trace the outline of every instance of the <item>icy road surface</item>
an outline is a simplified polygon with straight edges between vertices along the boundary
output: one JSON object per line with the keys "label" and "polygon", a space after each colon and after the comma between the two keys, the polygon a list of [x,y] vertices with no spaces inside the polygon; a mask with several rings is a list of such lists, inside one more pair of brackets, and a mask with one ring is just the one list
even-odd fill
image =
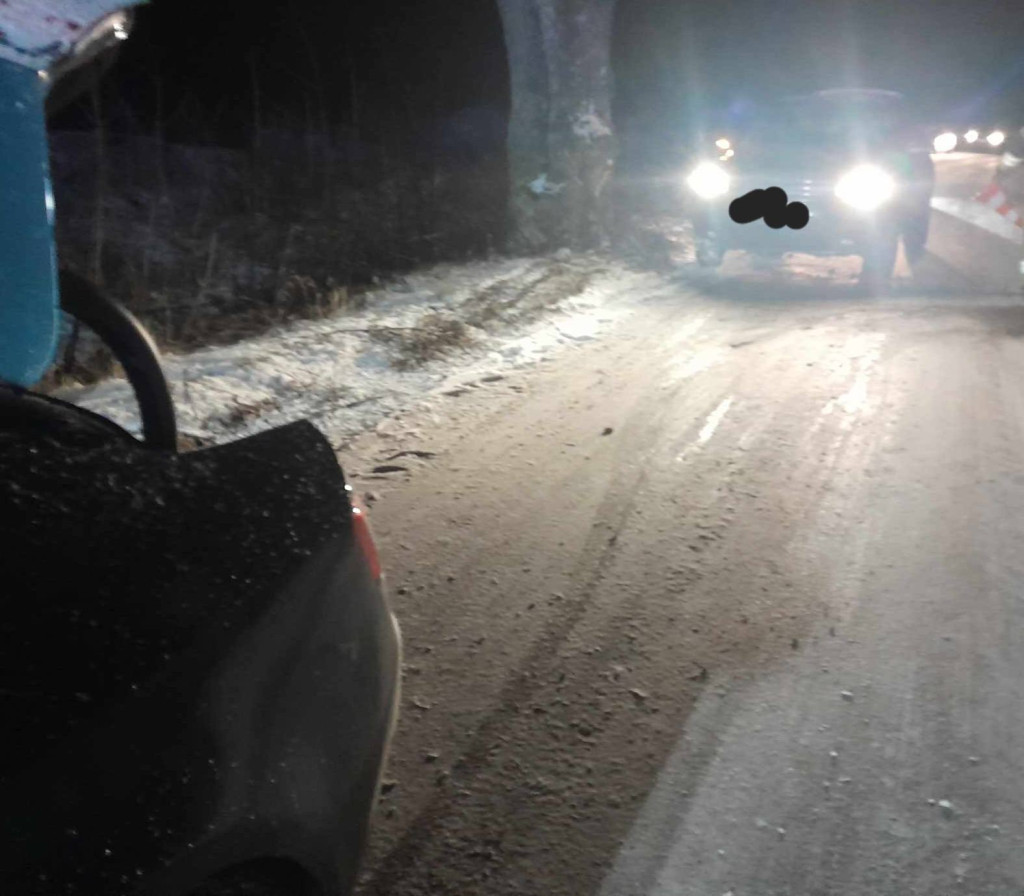
{"label": "icy road surface", "polygon": [[444,427],[407,422],[413,436],[359,440],[345,461],[362,475],[385,462],[406,470],[356,480],[375,500],[372,515],[406,641],[405,697],[367,894],[566,894],[706,896],[1013,894],[1024,890],[1024,326],[1024,306],[1017,298],[908,298],[862,303],[828,287],[741,295],[734,284],[715,295],[685,293],[650,300],[615,332],[537,368],[449,399],[459,410]]}

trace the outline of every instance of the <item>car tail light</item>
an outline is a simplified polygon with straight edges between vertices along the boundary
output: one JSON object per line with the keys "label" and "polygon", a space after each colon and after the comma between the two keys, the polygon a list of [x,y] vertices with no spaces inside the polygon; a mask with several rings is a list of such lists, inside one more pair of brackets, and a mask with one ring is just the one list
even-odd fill
{"label": "car tail light", "polygon": [[353,528],[357,545],[369,567],[373,578],[379,582],[381,575],[381,567],[378,553],[371,534],[365,510],[350,493],[349,497],[352,505],[352,514]]}

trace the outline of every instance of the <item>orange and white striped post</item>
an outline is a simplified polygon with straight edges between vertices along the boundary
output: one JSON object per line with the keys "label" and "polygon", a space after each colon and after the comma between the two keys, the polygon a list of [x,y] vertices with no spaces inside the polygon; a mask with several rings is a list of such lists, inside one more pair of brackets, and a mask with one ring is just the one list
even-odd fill
{"label": "orange and white striped post", "polygon": [[999,214],[1006,218],[1019,227],[1024,228],[1024,220],[1021,215],[1009,200],[1001,186],[997,182],[993,182],[975,196],[975,200],[993,209]]}
{"label": "orange and white striped post", "polygon": [[[1024,228],[1024,219],[1007,196],[1003,188],[998,181],[994,181],[975,196],[975,200],[991,208],[1019,228]],[[1024,258],[1018,262],[1019,286],[1024,292]]]}
{"label": "orange and white striped post", "polygon": [[[1024,127],[1009,133],[991,183],[974,197],[976,201],[988,207],[1013,224],[1015,228],[1024,229],[1024,164]],[[1018,247],[1018,287],[1024,292],[1024,260],[1019,256],[1024,239],[1014,240]]]}

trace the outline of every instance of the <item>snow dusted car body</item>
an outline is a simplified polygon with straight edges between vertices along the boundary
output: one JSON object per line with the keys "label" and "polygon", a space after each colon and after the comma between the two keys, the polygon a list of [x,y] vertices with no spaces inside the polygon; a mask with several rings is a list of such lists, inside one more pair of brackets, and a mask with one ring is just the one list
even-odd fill
{"label": "snow dusted car body", "polygon": [[[688,176],[698,263],[716,268],[728,249],[741,249],[776,256],[791,252],[831,255],[862,255],[865,279],[890,276],[901,239],[911,265],[922,255],[927,238],[934,173],[927,140],[915,142],[901,95],[883,90],[836,90],[800,97],[759,110],[721,137]],[[788,203],[802,203],[808,216],[791,222],[781,216],[768,214],[761,220],[739,222],[729,213],[732,202],[755,191],[781,187]]]}
{"label": "snow dusted car body", "polygon": [[[3,316],[0,337],[0,540],[3,544],[3,614],[0,620],[0,687],[5,733],[0,743],[0,891],[10,896],[84,894],[339,896],[351,890],[365,841],[397,705],[400,642],[397,625],[385,601],[377,556],[363,512],[354,502],[330,443],[310,423],[298,422],[205,450],[178,453],[173,404],[152,343],[132,316],[73,274],[55,275],[45,174],[44,79],[0,52],[0,111],[4,116],[3,149],[14,163],[4,176]],[[95,330],[121,363],[139,401],[141,439],[104,418],[31,390],[53,354],[58,294],[62,308]],[[65,24],[74,13],[107,13],[102,2],[44,3],[46,15],[62,4]],[[10,0],[3,9],[26,17],[40,11],[33,3]],[[102,28],[124,29],[124,19],[99,19]],[[17,29],[1,20],[6,41]]]}
{"label": "snow dusted car body", "polygon": [[6,733],[2,742],[0,875],[4,894],[99,893],[193,894],[225,874],[235,887],[258,882],[260,894],[348,893],[366,835],[395,707],[399,648],[396,624],[385,603],[365,520],[352,504],[330,445],[309,423],[298,423],[222,446],[185,454],[152,450],[99,417],[41,396],[4,389],[0,393],[0,532],[5,548],[5,612],[0,627],[0,676]]}

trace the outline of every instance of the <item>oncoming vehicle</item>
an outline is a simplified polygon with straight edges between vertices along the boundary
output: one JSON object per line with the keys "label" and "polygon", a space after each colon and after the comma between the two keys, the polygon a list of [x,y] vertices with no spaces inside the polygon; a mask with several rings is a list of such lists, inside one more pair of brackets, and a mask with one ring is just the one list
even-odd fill
{"label": "oncoming vehicle", "polygon": [[[691,201],[698,264],[716,268],[730,248],[777,256],[790,252],[830,255],[859,255],[863,257],[862,279],[874,284],[891,276],[901,238],[908,261],[913,264],[923,255],[928,233],[934,170],[930,155],[930,137],[917,139],[908,124],[905,99],[898,93],[874,90],[831,90],[765,105],[732,127],[730,135],[702,148],[701,157],[685,178]],[[781,187],[790,203],[801,202],[810,214],[804,227],[788,227],[775,222],[736,223],[728,213],[732,202],[750,191]]]}
{"label": "oncoming vehicle", "polygon": [[[375,546],[329,443],[310,423],[301,421],[216,447],[180,454],[172,399],[152,343],[135,318],[80,277],[55,265],[45,126],[46,101],[128,35],[130,20],[111,0],[7,0],[0,8],[0,360],[0,538],[3,544],[3,614],[0,623],[0,697],[4,714],[0,778],[0,891],[7,896],[70,894],[341,896],[353,887],[395,718],[400,650],[399,629],[385,601]],[[85,410],[33,390],[54,357],[60,307],[96,332],[121,363],[139,402],[141,438]]]}

